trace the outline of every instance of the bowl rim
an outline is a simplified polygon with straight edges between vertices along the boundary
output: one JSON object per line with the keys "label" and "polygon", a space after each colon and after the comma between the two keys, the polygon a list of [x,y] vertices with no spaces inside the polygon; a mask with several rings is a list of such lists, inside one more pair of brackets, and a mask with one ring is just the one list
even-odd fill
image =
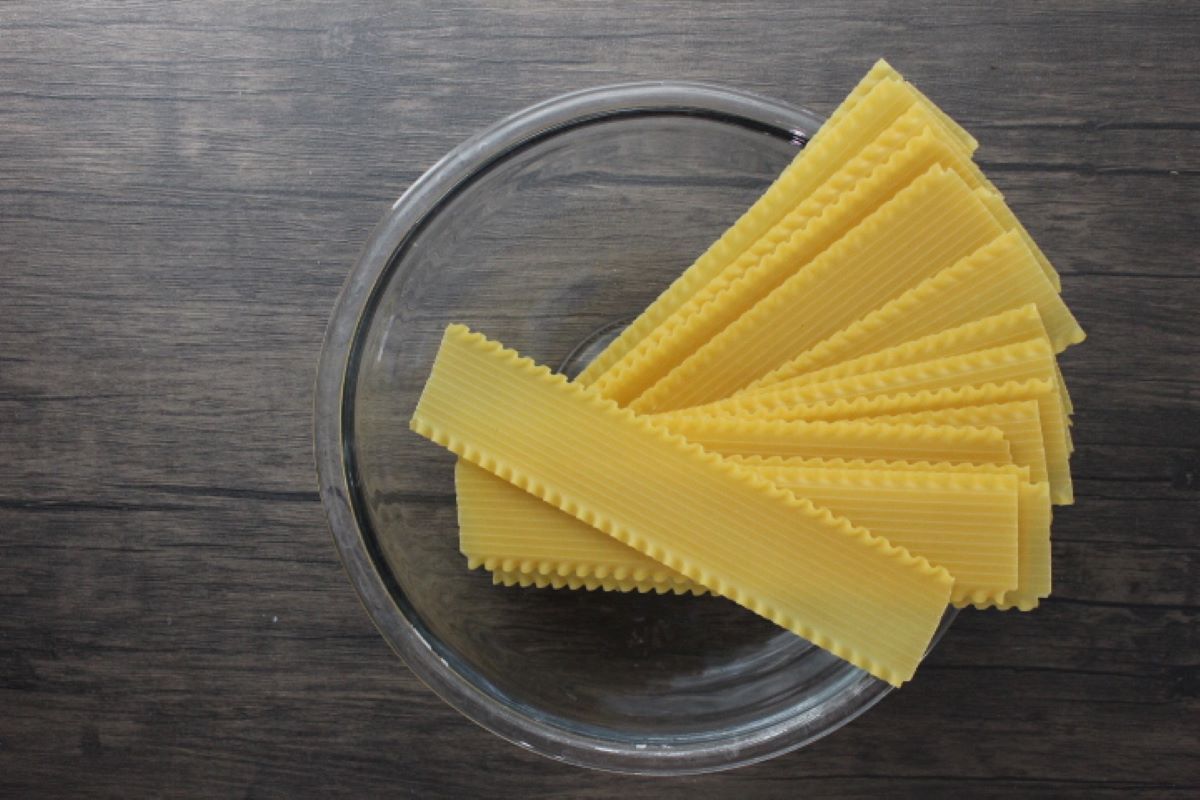
{"label": "bowl rim", "polygon": [[[857,682],[833,719],[823,717],[819,726],[805,714],[787,716],[747,735],[672,745],[621,743],[564,729],[507,706],[454,670],[409,618],[388,583],[395,580],[378,563],[364,533],[360,509],[356,509],[351,450],[349,446],[347,393],[354,380],[355,344],[373,309],[373,298],[407,240],[469,179],[515,150],[575,127],[624,115],[698,116],[754,128],[803,145],[818,128],[822,119],[808,110],[747,92],[706,83],[655,81],[606,85],[559,95],[512,114],[458,145],[427,170],[395,202],[371,232],[345,282],[330,316],[318,364],[314,397],[314,451],[320,495],[334,542],[350,581],[375,627],[415,675],[453,708],[482,727],[519,746],[557,761],[613,772],[650,775],[684,775],[718,771],[755,763],[799,748],[837,730],[879,702],[892,688],[876,679]],[[935,635],[932,648],[955,614],[951,608]]]}

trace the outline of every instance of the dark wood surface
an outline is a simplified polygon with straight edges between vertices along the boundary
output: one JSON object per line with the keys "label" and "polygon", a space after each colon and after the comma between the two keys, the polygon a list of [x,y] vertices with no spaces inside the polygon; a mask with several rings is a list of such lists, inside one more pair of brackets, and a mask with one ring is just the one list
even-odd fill
{"label": "dark wood surface", "polygon": [[[1200,370],[1196,309],[1200,306],[1200,90],[1196,70],[1200,7],[1191,2],[853,3],[516,3],[26,2],[0,4],[0,796],[581,796],[1196,796],[1200,789]],[[1064,293],[1091,335],[1062,365],[1077,403],[1077,504],[1055,518],[1056,595],[1034,614],[965,613],[911,685],[841,732],[801,752],[719,776],[655,781],[582,772],[518,750],[457,715],[409,674],[373,629],[341,570],[317,499],[310,443],[311,385],[327,314],[363,239],[392,200],[447,149],[498,117],[565,90],[630,79],[677,78],[728,83],[829,112],[873,59],[883,54],[979,136],[981,161],[1063,273]]]}

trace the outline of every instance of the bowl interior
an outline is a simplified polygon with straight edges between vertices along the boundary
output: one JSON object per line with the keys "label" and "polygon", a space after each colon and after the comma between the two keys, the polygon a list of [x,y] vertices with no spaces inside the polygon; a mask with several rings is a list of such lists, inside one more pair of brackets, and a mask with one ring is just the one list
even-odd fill
{"label": "bowl interior", "polygon": [[[462,322],[542,363],[573,370],[645,306],[755,200],[801,146],[790,129],[735,115],[665,107],[581,118],[502,149],[493,159],[457,177],[454,188],[409,230],[383,270],[359,323],[347,373],[342,436],[347,475],[362,542],[399,615],[431,657],[417,656],[441,674],[434,686],[474,719],[542,752],[592,766],[641,771],[692,771],[727,766],[793,747],[844,722],[883,694],[882,685],[861,671],[724,599],[498,587],[484,571],[470,571],[458,550],[452,455],[410,432],[407,425],[446,324]],[[682,753],[679,769],[663,766]]]}

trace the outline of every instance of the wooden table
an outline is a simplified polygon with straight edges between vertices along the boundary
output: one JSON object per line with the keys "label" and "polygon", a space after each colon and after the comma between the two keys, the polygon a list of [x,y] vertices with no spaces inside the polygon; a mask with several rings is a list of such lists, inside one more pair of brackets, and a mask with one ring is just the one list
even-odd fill
{"label": "wooden table", "polygon": [[[195,2],[22,2],[0,5],[0,796],[469,796],[911,796],[1194,797],[1200,789],[1200,530],[1200,275],[1200,91],[1195,62],[1200,23],[1195,3],[810,3],[598,3],[567,9],[539,3]],[[375,633],[339,566],[317,497],[310,444],[311,386],[327,314],[362,241],[392,200],[431,163],[470,133],[525,105],[570,89],[633,79],[676,78],[720,82],[828,111],[878,55],[885,55],[980,138],[980,160],[1063,273],[1064,293],[1091,335],[1063,361],[1077,404],[1077,503],[1055,519],[1056,595],[1035,614],[964,613],[913,684],[843,731],[801,752],[720,776],[652,781],[582,772],[526,753],[473,726],[421,686]]]}

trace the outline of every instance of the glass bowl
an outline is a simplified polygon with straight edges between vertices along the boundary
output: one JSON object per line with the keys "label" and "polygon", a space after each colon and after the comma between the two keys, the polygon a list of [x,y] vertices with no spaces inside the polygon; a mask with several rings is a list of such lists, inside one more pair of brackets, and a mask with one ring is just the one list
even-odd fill
{"label": "glass bowl", "polygon": [[756,199],[820,124],[811,112],[729,89],[695,84],[649,83],[611,86],[565,95],[522,111],[457,147],[411,186],[373,231],[336,304],[321,357],[316,396],[315,438],[321,497],[350,579],[382,635],[421,679],[460,712],[505,739],[554,759],[605,770],[647,774],[683,774],[726,769],[787,752],[828,734],[874,705],[890,690],[886,684],[722,598],[495,587],[486,571],[470,571],[458,550],[452,455],[409,431],[408,423],[446,324],[459,321],[537,360],[574,374]]}

